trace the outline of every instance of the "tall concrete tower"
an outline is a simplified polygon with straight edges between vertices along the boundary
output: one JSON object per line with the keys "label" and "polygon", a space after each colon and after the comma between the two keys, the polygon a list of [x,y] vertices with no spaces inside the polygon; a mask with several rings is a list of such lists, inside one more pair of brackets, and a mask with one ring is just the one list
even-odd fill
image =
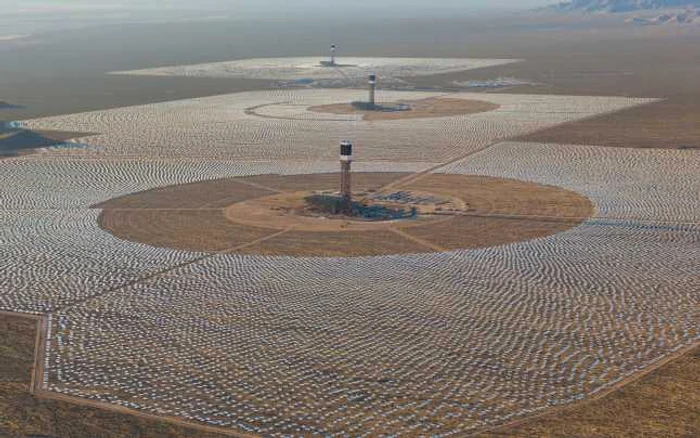
{"label": "tall concrete tower", "polygon": [[376,86],[377,82],[375,73],[371,73],[369,76],[369,99],[368,103],[371,109],[375,107],[375,98]]}
{"label": "tall concrete tower", "polygon": [[340,150],[341,178],[340,185],[340,193],[342,200],[342,208],[347,213],[351,212],[352,208],[352,197],[351,174],[351,166],[353,158],[352,152],[353,146],[352,141],[341,141]]}
{"label": "tall concrete tower", "polygon": [[336,44],[332,44],[330,47],[331,54],[330,65],[332,66],[336,64],[336,51],[337,47]]}

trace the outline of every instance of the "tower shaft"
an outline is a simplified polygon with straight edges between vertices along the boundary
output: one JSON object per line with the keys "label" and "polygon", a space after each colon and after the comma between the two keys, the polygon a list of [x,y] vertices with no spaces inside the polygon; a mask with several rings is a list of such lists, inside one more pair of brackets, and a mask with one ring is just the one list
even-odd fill
{"label": "tower shaft", "polygon": [[351,167],[351,161],[341,161],[341,172],[340,193],[346,208],[351,204],[352,200],[352,190]]}
{"label": "tower shaft", "polygon": [[353,160],[352,150],[353,146],[352,142],[348,141],[341,142],[340,155],[341,172],[340,179],[340,185],[341,207],[344,213],[352,213],[352,192],[351,169],[351,164]]}
{"label": "tower shaft", "polygon": [[376,106],[375,101],[376,83],[376,75],[373,73],[369,75],[369,82],[368,80],[369,88],[369,99],[368,103],[370,107],[370,108],[374,108]]}

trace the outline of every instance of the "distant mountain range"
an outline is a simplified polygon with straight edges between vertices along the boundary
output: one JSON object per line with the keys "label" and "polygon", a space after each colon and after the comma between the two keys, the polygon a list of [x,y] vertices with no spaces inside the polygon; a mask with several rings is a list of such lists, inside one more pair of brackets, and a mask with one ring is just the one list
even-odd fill
{"label": "distant mountain range", "polygon": [[554,5],[552,8],[561,11],[605,12],[611,13],[661,9],[669,9],[673,8],[678,9],[685,8],[700,7],[700,0],[575,0]]}
{"label": "distant mountain range", "polygon": [[700,24],[700,9],[694,9],[700,6],[700,0],[576,0],[553,5],[546,9],[562,12],[568,12],[577,11],[585,13],[595,13],[599,14],[618,13],[625,17],[625,22],[638,25],[696,24]]}

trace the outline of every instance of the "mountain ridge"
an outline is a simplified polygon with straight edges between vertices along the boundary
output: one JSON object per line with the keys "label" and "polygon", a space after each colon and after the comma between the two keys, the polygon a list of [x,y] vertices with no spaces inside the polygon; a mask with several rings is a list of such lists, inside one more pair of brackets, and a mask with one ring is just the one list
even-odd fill
{"label": "mountain ridge", "polygon": [[629,12],[648,10],[656,10],[676,8],[676,9],[700,7],[700,0],[572,0],[574,1],[562,2],[551,6],[554,10],[563,11],[604,12],[610,13]]}

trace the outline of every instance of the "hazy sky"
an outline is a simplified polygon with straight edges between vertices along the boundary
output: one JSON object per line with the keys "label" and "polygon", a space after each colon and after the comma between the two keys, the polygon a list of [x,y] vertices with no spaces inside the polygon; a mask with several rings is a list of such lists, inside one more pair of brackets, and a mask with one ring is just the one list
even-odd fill
{"label": "hazy sky", "polygon": [[0,36],[33,34],[51,31],[99,26],[104,24],[176,22],[217,19],[234,21],[315,22],[342,23],[367,19],[385,21],[417,18],[424,19],[445,17],[468,16],[481,11],[528,9],[548,4],[555,0],[0,0]]}
{"label": "hazy sky", "polygon": [[103,0],[99,1],[91,0],[0,0],[0,8],[5,11],[20,12],[55,10],[98,9],[180,9],[184,8],[237,11],[243,13],[277,13],[281,11],[295,12],[314,10],[361,11],[390,11],[394,9],[406,13],[412,11],[416,12],[448,10],[453,11],[459,10],[464,11],[490,9],[517,8],[524,9],[543,5],[553,2],[546,0]]}

